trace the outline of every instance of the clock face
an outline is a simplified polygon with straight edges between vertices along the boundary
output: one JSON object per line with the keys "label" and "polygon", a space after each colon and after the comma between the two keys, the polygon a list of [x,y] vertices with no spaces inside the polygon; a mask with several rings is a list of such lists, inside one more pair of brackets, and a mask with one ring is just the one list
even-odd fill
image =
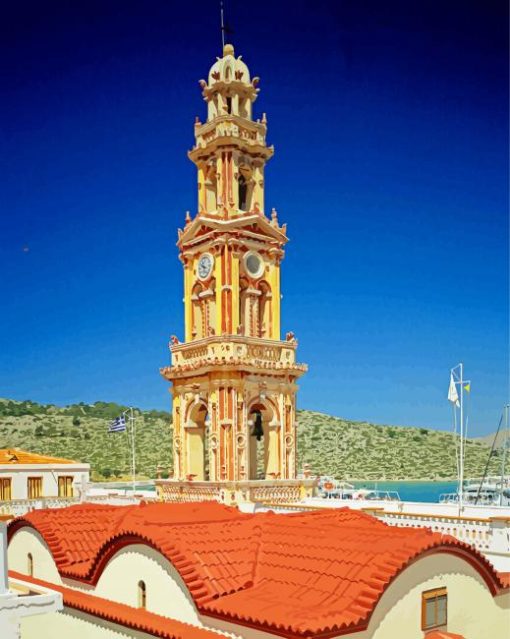
{"label": "clock face", "polygon": [[245,265],[246,269],[251,276],[257,278],[261,276],[263,272],[264,265],[262,259],[259,254],[249,251],[245,256]]}
{"label": "clock face", "polygon": [[211,255],[206,253],[199,258],[198,265],[198,277],[203,280],[208,278],[211,273],[213,265],[213,259]]}

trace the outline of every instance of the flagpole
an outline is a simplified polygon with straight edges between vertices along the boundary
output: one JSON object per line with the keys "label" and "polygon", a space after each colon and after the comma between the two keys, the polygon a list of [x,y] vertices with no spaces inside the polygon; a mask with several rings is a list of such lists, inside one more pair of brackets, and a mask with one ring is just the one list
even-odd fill
{"label": "flagpole", "polygon": [[464,429],[463,406],[463,363],[459,363],[460,373],[460,462],[459,485],[459,517],[463,510],[463,494],[464,472]]}
{"label": "flagpole", "polygon": [[129,420],[131,423],[131,427],[129,430],[131,442],[131,481],[134,493],[136,489],[136,452],[135,445],[136,439],[135,416],[132,406],[126,412],[126,414],[129,410]]}
{"label": "flagpole", "polygon": [[135,440],[136,433],[135,426],[135,421],[133,408],[131,406],[130,410],[131,432],[132,459],[132,481],[133,495],[136,489],[136,463]]}

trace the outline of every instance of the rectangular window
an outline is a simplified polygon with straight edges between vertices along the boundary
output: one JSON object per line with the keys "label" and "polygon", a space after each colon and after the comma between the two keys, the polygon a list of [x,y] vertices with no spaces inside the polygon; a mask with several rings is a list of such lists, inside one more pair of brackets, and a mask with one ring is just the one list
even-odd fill
{"label": "rectangular window", "polygon": [[42,477],[29,477],[27,487],[28,499],[36,499],[42,496]]}
{"label": "rectangular window", "polygon": [[59,476],[58,479],[58,497],[72,497],[74,493],[73,488],[73,476]]}
{"label": "rectangular window", "polygon": [[11,500],[11,482],[12,482],[11,478],[0,478],[0,501],[7,501]]}
{"label": "rectangular window", "polygon": [[429,630],[434,628],[446,626],[447,622],[447,588],[440,588],[427,591],[422,593],[422,630]]}

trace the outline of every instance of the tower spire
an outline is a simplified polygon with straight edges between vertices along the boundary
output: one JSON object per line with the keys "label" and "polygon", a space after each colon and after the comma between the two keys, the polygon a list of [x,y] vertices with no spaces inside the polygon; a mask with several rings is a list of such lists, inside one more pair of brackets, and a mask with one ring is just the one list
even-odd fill
{"label": "tower spire", "polygon": [[[282,341],[280,330],[280,267],[287,239],[284,225],[280,226],[276,212],[268,220],[264,213],[264,169],[274,150],[266,142],[267,122],[252,119],[252,106],[257,97],[259,79],[251,76],[248,67],[231,44],[225,43],[222,54],[210,68],[207,80],[201,80],[202,95],[207,104],[207,121],[194,123],[195,144],[187,154],[197,167],[198,213],[193,219],[188,214],[177,243],[184,269],[184,341],[171,340],[172,365],[161,370],[163,376],[172,383],[173,404],[174,472],[177,481],[206,480],[217,483],[260,479],[296,481],[296,403],[297,382],[307,367],[296,362],[297,343],[291,332]],[[221,0],[222,35],[226,33]]]}

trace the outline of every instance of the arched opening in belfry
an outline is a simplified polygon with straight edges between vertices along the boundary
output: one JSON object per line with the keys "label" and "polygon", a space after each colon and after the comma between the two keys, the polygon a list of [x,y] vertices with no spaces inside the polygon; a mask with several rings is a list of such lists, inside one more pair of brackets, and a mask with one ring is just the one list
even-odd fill
{"label": "arched opening in belfry", "polygon": [[242,211],[250,211],[252,207],[252,199],[254,183],[253,176],[253,172],[252,168],[245,160],[241,159],[239,168],[238,187],[238,193],[239,209]]}
{"label": "arched opening in belfry", "polygon": [[247,210],[247,200],[248,188],[247,181],[244,175],[240,174],[239,176],[238,183],[239,208],[242,212]]}
{"label": "arched opening in belfry", "polygon": [[256,402],[250,407],[248,424],[250,430],[249,435],[249,479],[272,479],[268,476],[269,448],[269,425],[272,420],[272,412],[263,402]]}
{"label": "arched opening in belfry", "polygon": [[249,116],[248,103],[249,102],[248,98],[242,99],[240,97],[239,115],[244,118],[248,118]]}
{"label": "arched opening in belfry", "polygon": [[227,114],[232,114],[232,97],[228,96],[226,99],[226,106]]}
{"label": "arched opening in belfry", "polygon": [[258,300],[258,337],[271,339],[271,289],[268,283],[264,280],[259,283],[258,288],[260,292],[260,296]]}
{"label": "arched opening in belfry", "polygon": [[203,400],[199,400],[193,404],[190,410],[186,425],[186,429],[188,464],[187,464],[189,479],[196,481],[209,481],[209,436],[210,424],[208,417],[207,406]]}

